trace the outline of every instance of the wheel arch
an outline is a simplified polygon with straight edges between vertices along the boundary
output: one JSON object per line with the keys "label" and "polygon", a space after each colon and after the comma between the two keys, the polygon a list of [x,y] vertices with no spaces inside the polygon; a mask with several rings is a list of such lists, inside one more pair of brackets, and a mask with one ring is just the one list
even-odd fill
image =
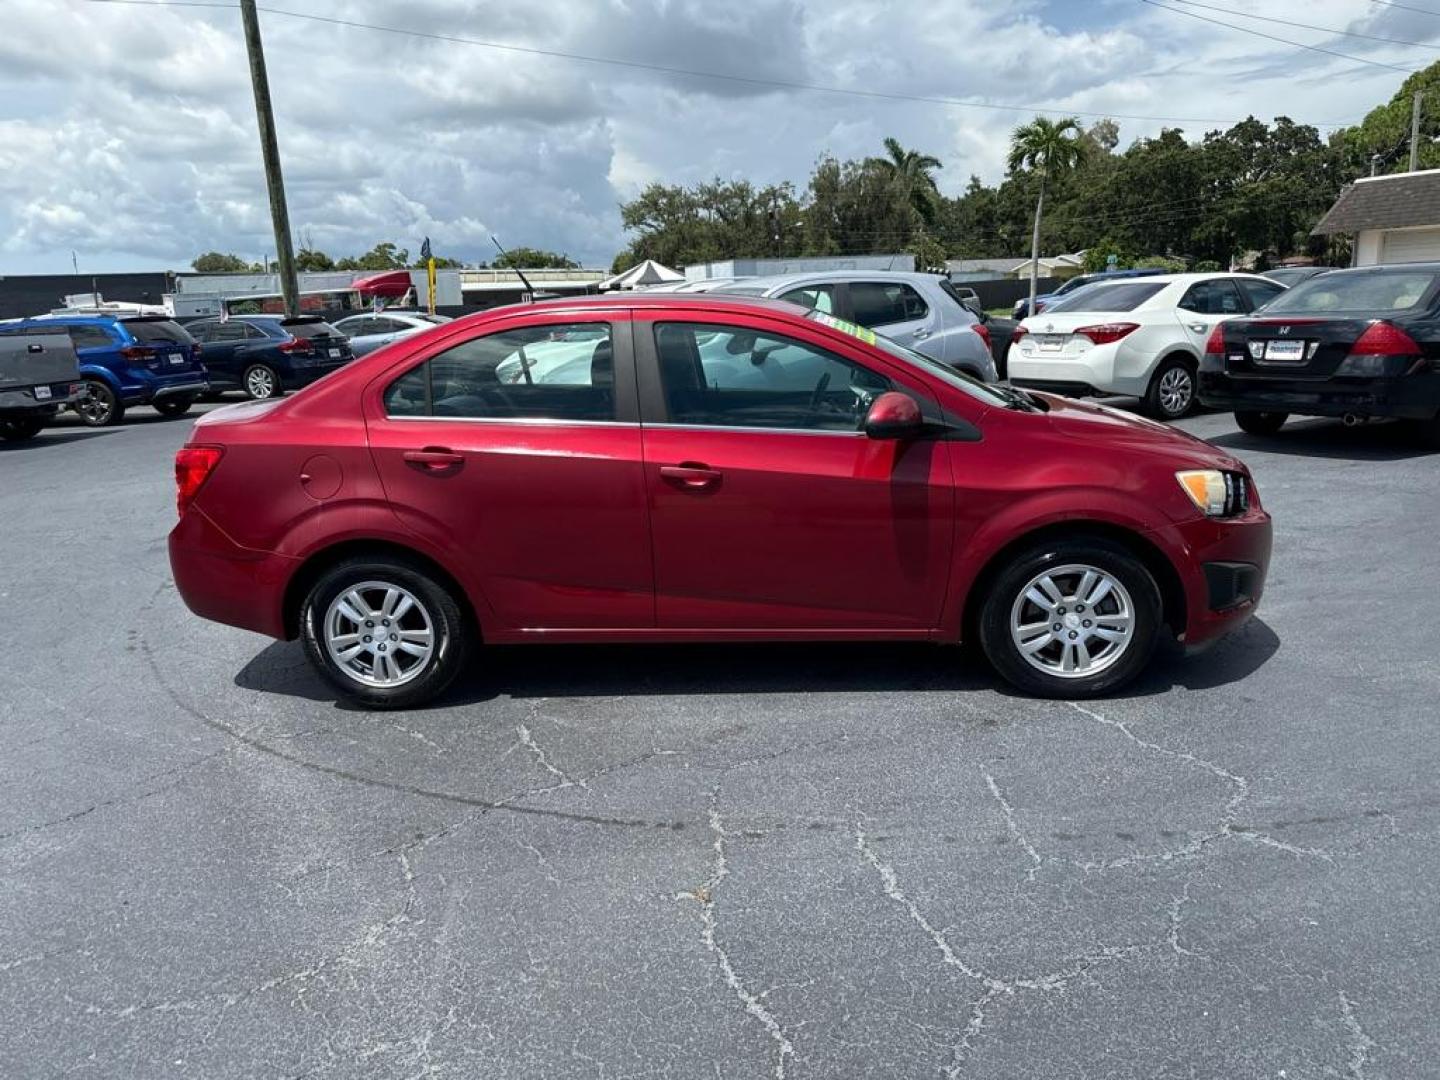
{"label": "wheel arch", "polygon": [[470,621],[472,629],[479,635],[481,626],[472,598],[456,576],[433,557],[413,547],[391,540],[368,538],[350,538],[321,548],[309,554],[292,574],[283,594],[281,614],[286,640],[292,640],[299,636],[299,614],[305,597],[313,586],[329,568],[346,559],[358,557],[385,557],[398,558],[418,565],[434,576],[439,584],[447,589]]}
{"label": "wheel arch", "polygon": [[1096,519],[1066,519],[1037,527],[1021,534],[991,554],[973,580],[967,593],[961,624],[961,640],[976,640],[980,612],[997,577],[1019,551],[1051,539],[1072,541],[1078,538],[1095,538],[1108,541],[1128,550],[1144,565],[1156,582],[1161,594],[1163,622],[1177,635],[1185,631],[1188,615],[1186,594],[1182,579],[1171,560],[1157,545],[1135,530],[1114,523]]}

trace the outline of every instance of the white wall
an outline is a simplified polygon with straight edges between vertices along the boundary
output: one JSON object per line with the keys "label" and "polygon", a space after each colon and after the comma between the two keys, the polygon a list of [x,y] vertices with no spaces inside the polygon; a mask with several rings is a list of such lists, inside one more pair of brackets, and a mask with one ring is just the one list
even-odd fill
{"label": "white wall", "polygon": [[1378,265],[1381,261],[1381,255],[1383,232],[1379,230],[1364,230],[1357,233],[1353,248],[1352,265],[1357,266],[1365,266]]}

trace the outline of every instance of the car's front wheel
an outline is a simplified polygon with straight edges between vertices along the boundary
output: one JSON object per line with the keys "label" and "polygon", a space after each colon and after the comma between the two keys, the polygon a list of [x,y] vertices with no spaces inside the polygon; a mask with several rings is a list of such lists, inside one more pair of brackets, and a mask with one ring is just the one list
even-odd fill
{"label": "car's front wheel", "polygon": [[102,427],[118,424],[123,417],[124,405],[109,385],[98,379],[88,379],[84,379],[84,390],[73,406],[81,421],[89,427]]}
{"label": "car's front wheel", "polygon": [[266,364],[254,364],[247,368],[242,379],[242,384],[247,396],[253,400],[262,400],[274,397],[282,393],[280,380],[275,370]]}
{"label": "car's front wheel", "polygon": [[184,415],[193,405],[197,399],[197,395],[177,395],[155,400],[152,405],[156,412],[167,418]]}
{"label": "car's front wheel", "polygon": [[457,598],[419,564],[396,556],[348,558],[325,571],[310,589],[299,615],[305,652],[314,666],[341,695],[374,708],[401,708],[419,705],[444,691],[463,668],[473,635]]}
{"label": "car's front wheel", "polygon": [[1237,425],[1245,433],[1260,436],[1267,436],[1276,434],[1288,419],[1289,414],[1282,412],[1238,411],[1233,414]]}
{"label": "car's front wheel", "polygon": [[45,427],[46,421],[38,418],[0,419],[0,440],[16,442],[32,439]]}
{"label": "car's front wheel", "polygon": [[1159,640],[1163,624],[1160,591],[1145,564],[1124,547],[1098,537],[1048,540],[1019,552],[998,572],[980,612],[980,641],[989,660],[1008,682],[1025,692],[1049,698],[1085,698],[1113,691],[1135,677],[1147,664]]}
{"label": "car's front wheel", "polygon": [[1172,357],[1163,361],[1154,373],[1144,400],[1145,409],[1153,418],[1168,422],[1182,418],[1192,411],[1196,403],[1196,381],[1194,368],[1188,360],[1177,357]]}

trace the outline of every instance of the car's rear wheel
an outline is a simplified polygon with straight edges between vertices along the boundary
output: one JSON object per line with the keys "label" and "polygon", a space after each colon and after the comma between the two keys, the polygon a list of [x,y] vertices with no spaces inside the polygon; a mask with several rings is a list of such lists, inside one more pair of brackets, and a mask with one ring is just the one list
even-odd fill
{"label": "car's rear wheel", "polygon": [[23,418],[0,420],[0,440],[11,442],[23,441],[36,437],[46,424],[45,419]]}
{"label": "car's rear wheel", "polygon": [[464,665],[473,636],[457,598],[419,564],[396,556],[348,558],[324,572],[306,595],[300,614],[301,634],[306,653],[313,665],[342,696],[374,708],[405,708],[433,699],[451,684]]}
{"label": "car's rear wheel", "polygon": [[86,378],[84,382],[84,390],[73,407],[83,423],[90,427],[103,427],[118,424],[124,416],[124,405],[109,385],[98,379]]}
{"label": "car's rear wheel", "polygon": [[175,417],[183,415],[191,408],[197,399],[197,395],[176,395],[153,401],[152,406],[156,412],[165,417]]}
{"label": "car's rear wheel", "polygon": [[987,594],[980,616],[980,641],[989,660],[1008,682],[1027,693],[1054,698],[1085,698],[1112,691],[1133,679],[1149,663],[1163,627],[1161,593],[1145,564],[1126,548],[1102,538],[1050,540],[1022,550],[1001,569]]}
{"label": "car's rear wheel", "polygon": [[1238,411],[1233,414],[1239,428],[1246,433],[1259,436],[1275,435],[1288,419],[1289,414],[1284,412]]}
{"label": "car's rear wheel", "polygon": [[266,364],[254,364],[247,368],[243,375],[242,386],[249,398],[256,400],[264,400],[280,395],[282,391],[280,380],[275,370]]}
{"label": "car's rear wheel", "polygon": [[1186,359],[1175,356],[1163,360],[1152,377],[1144,402],[1147,413],[1157,419],[1164,421],[1178,420],[1193,411],[1196,401],[1196,382],[1194,366]]}

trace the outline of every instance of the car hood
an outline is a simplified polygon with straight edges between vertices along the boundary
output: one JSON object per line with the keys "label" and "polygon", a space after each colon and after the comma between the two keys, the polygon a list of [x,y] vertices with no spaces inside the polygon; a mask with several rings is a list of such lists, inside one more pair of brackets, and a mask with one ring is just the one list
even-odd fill
{"label": "car hood", "polygon": [[1054,430],[1068,438],[1079,440],[1100,440],[1133,448],[1142,452],[1167,456],[1180,467],[1201,468],[1219,468],[1237,471],[1247,471],[1238,459],[1211,444],[1177,428],[1110,407],[1037,392],[1048,407],[1047,419]]}

